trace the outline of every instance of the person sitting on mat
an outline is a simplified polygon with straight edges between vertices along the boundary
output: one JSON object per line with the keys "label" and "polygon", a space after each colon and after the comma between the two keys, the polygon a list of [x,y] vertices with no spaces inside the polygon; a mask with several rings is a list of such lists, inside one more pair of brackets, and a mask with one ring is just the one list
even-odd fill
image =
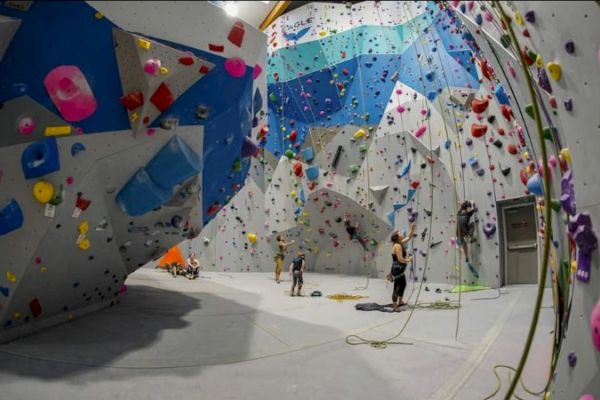
{"label": "person sitting on mat", "polygon": [[294,290],[297,285],[298,287],[297,292],[297,296],[302,296],[301,291],[303,284],[303,274],[305,266],[305,256],[303,252],[299,252],[294,260],[290,266],[290,276],[292,277],[292,281],[291,296],[294,297]]}
{"label": "person sitting on mat", "polygon": [[400,311],[400,308],[408,304],[403,302],[403,296],[407,283],[405,273],[407,264],[412,261],[412,256],[407,257],[403,245],[405,243],[413,237],[404,237],[399,231],[395,231],[391,236],[392,246],[392,265],[390,273],[390,279],[393,283],[393,294],[392,298],[393,302],[393,307],[395,311]]}
{"label": "person sitting on mat", "polygon": [[288,246],[295,243],[294,239],[286,243],[279,234],[276,239],[277,241],[277,246],[278,250],[275,256],[276,267],[275,272],[275,281],[280,284],[280,275],[282,271],[283,267],[283,263],[285,255],[285,252]]}
{"label": "person sitting on mat", "polygon": [[187,275],[188,279],[195,279],[199,277],[200,265],[199,261],[197,260],[195,252],[191,252],[187,260]]}
{"label": "person sitting on mat", "polygon": [[363,247],[365,251],[368,251],[368,249],[365,242],[359,237],[358,232],[359,225],[358,222],[356,224],[352,225],[349,219],[345,219],[344,222],[345,229],[349,236],[349,240],[352,241],[357,240]]}
{"label": "person sitting on mat", "polygon": [[466,240],[464,239],[469,238],[471,242],[475,242],[474,234],[475,230],[475,226],[474,222],[471,222],[471,217],[477,210],[475,203],[468,201],[464,201],[461,205],[457,217],[457,243],[464,253],[467,264],[470,264],[469,259],[469,255]]}

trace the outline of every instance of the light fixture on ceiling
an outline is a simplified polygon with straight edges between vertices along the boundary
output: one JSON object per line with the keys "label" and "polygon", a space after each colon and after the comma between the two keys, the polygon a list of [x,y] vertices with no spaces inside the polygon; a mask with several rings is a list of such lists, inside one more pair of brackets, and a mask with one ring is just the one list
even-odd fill
{"label": "light fixture on ceiling", "polygon": [[237,4],[237,1],[226,1],[224,7],[223,7],[225,11],[228,15],[233,17],[237,16],[238,12],[239,12],[239,8]]}
{"label": "light fixture on ceiling", "polygon": [[260,1],[265,4],[269,4],[271,2],[269,1]]}

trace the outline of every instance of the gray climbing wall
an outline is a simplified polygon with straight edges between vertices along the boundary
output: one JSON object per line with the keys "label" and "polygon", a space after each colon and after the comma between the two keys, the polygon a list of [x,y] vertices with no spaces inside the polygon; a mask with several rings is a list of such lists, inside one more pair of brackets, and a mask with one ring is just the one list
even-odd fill
{"label": "gray climbing wall", "polygon": [[[167,250],[180,243],[189,244],[214,217],[219,207],[240,192],[250,200],[239,208],[250,215],[246,224],[263,226],[264,215],[250,212],[255,198],[262,211],[265,164],[249,159],[257,150],[265,115],[266,78],[261,65],[266,56],[266,35],[206,2],[1,2],[0,8],[0,225],[0,343],[120,302],[118,298],[127,292],[126,277],[142,265],[159,260]],[[242,187],[250,167],[257,174],[248,189]],[[223,220],[210,236],[236,231],[223,230]],[[264,263],[250,258],[242,261],[253,267]],[[231,254],[230,264],[242,262],[235,259],[242,252]],[[232,202],[226,219],[236,213]]]}
{"label": "gray climbing wall", "polygon": [[[527,47],[532,64],[529,68],[535,80],[535,89],[542,108],[542,128],[556,128],[546,142],[548,153],[563,162],[563,168],[552,167],[552,198],[557,199],[566,192],[561,190],[560,181],[567,171],[571,171],[577,213],[589,213],[594,228],[600,219],[598,180],[598,133],[600,129],[598,91],[600,87],[600,60],[599,55],[600,32],[597,27],[600,9],[595,2],[501,2],[513,23],[520,49]],[[562,271],[568,276],[567,285],[571,291],[571,298],[566,300],[571,310],[566,318],[568,323],[551,386],[551,399],[578,399],[586,394],[600,398],[600,349],[593,346],[591,312],[600,297],[599,261],[597,251],[585,248],[595,241],[584,235],[569,233],[566,226],[567,216],[576,223],[580,220],[568,212],[564,207],[560,212],[553,212],[553,239],[555,243],[551,253],[550,268],[555,286]],[[540,147],[537,139],[534,121],[525,111],[531,100],[514,46],[502,46],[502,38],[507,32],[503,30],[497,12],[486,2],[479,2],[471,9],[458,10],[460,17],[474,33],[478,19],[488,11],[492,11],[492,20],[483,19],[478,34],[473,35],[494,70],[496,78],[506,87],[510,87],[515,104],[515,115],[530,136],[535,162],[540,156]],[[591,251],[591,263],[588,280],[578,278],[586,266],[580,260]],[[577,242],[577,250],[570,254],[568,235]],[[560,65],[560,78],[552,77],[551,70]],[[564,319],[557,308],[557,319]]]}

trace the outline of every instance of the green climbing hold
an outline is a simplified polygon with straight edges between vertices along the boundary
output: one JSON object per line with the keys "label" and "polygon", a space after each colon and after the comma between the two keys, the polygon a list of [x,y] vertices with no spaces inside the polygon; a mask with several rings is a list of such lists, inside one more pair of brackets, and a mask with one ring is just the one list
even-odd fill
{"label": "green climbing hold", "polygon": [[365,153],[367,150],[367,146],[364,144],[358,147],[359,152],[361,153]]}
{"label": "green climbing hold", "polygon": [[236,158],[233,163],[232,166],[232,171],[237,172],[241,172],[242,170],[242,163],[240,159],[238,158]]}
{"label": "green climbing hold", "polygon": [[511,39],[509,35],[507,34],[505,34],[500,37],[501,44],[502,44],[504,48],[508,48],[509,47],[511,43]]}
{"label": "green climbing hold", "polygon": [[349,166],[349,169],[350,173],[355,174],[359,171],[359,166],[357,165],[353,165]]}
{"label": "green climbing hold", "polygon": [[533,105],[530,103],[525,106],[525,110],[528,115],[533,119],[535,119]]}
{"label": "green climbing hold", "polygon": [[553,199],[551,201],[551,208],[556,212],[560,212],[561,208],[561,205],[559,200]]}
{"label": "green climbing hold", "polygon": [[272,91],[269,95],[269,99],[274,102],[276,102],[278,99],[275,93],[273,92]]}
{"label": "green climbing hold", "polygon": [[538,56],[538,54],[534,52],[530,49],[528,51],[528,55],[531,60],[536,60]]}
{"label": "green climbing hold", "polygon": [[288,159],[292,159],[294,156],[294,154],[292,150],[288,149],[287,149],[284,154]]}
{"label": "green climbing hold", "polygon": [[552,142],[553,141],[553,137],[551,128],[547,127],[543,129],[543,132],[544,138]]}

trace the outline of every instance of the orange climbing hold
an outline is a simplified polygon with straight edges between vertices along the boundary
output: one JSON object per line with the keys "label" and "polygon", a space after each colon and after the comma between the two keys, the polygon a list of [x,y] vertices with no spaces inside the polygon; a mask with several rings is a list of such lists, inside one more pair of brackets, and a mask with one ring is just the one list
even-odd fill
{"label": "orange climbing hold", "polygon": [[182,266],[186,265],[185,261],[177,245],[168,250],[166,254],[160,259],[158,266],[160,268],[166,268],[174,263]]}
{"label": "orange climbing hold", "polygon": [[484,112],[488,107],[490,102],[486,99],[482,100],[476,99],[474,99],[471,104],[472,111],[479,114]]}
{"label": "orange climbing hold", "polygon": [[483,137],[486,133],[488,128],[487,125],[473,124],[471,126],[471,135],[476,138]]}

